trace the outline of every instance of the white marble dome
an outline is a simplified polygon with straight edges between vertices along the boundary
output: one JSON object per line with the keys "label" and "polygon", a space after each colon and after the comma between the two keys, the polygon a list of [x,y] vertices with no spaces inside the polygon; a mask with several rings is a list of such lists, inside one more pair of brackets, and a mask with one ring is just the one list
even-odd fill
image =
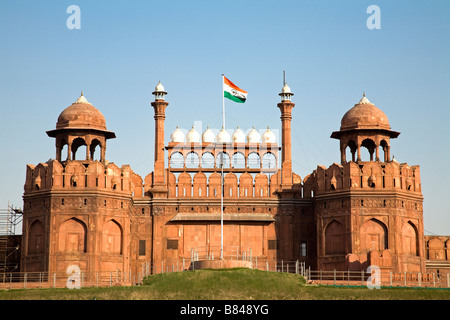
{"label": "white marble dome", "polygon": [[206,130],[203,132],[202,137],[202,142],[205,143],[214,143],[215,139],[215,135],[212,130],[208,126]]}
{"label": "white marble dome", "polygon": [[185,136],[183,132],[177,127],[173,132],[170,137],[171,141],[171,142],[175,142],[179,143],[184,142],[185,138]]}
{"label": "white marble dome", "polygon": [[292,93],[290,88],[287,84],[286,82],[283,87],[281,92],[285,94],[288,93]]}
{"label": "white marble dome", "polygon": [[245,134],[242,129],[241,130],[238,126],[237,128],[234,132],[232,136],[232,142],[235,143],[245,143],[245,138],[246,140]]}
{"label": "white marble dome", "polygon": [[231,139],[230,135],[223,127],[222,129],[219,133],[216,138],[216,142],[219,143],[229,143]]}
{"label": "white marble dome", "polygon": [[248,143],[260,143],[261,141],[261,136],[258,131],[255,130],[255,127],[253,127],[253,129],[248,133],[247,138]]}
{"label": "white marble dome", "polygon": [[274,133],[268,127],[267,129],[262,136],[262,142],[265,143],[276,143],[276,137]]}
{"label": "white marble dome", "polygon": [[192,126],[192,129],[187,133],[186,138],[186,142],[189,143],[199,143],[200,141],[200,135]]}
{"label": "white marble dome", "polygon": [[155,88],[155,92],[164,92],[165,90],[164,86],[160,83],[162,82],[159,82]]}

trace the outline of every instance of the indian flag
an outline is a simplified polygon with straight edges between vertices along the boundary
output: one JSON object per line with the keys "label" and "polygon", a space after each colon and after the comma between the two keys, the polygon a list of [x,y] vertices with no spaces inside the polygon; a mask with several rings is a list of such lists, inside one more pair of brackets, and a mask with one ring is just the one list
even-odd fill
{"label": "indian flag", "polygon": [[225,97],[231,100],[239,103],[243,103],[246,101],[247,97],[247,91],[242,90],[229,80],[225,77],[223,77],[224,81],[223,85],[224,91],[224,97]]}

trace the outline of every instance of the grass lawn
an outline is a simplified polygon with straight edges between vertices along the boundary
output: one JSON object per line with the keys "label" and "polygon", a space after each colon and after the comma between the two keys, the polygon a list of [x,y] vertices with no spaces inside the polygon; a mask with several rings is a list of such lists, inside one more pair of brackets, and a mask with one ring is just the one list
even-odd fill
{"label": "grass lawn", "polygon": [[144,285],[132,287],[91,288],[71,289],[64,288],[46,289],[22,289],[0,290],[0,300],[450,300],[450,289],[383,288],[371,290],[365,287],[344,287],[308,285],[300,275],[262,271],[242,268],[242,269],[208,270],[199,270],[159,274],[150,276],[144,279]]}

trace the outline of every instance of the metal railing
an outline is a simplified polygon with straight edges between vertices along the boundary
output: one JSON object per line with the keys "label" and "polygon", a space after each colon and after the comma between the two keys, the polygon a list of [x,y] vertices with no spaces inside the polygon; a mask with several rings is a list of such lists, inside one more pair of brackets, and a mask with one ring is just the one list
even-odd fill
{"label": "metal railing", "polygon": [[[140,266],[134,268],[135,272],[122,272],[118,270],[105,272],[56,272],[52,273],[46,272],[20,272],[0,273],[0,289],[53,288],[72,288],[95,287],[128,286],[141,285],[144,277],[154,274],[185,271],[195,269],[196,259],[185,259],[177,260],[164,260],[159,263],[142,262]],[[344,286],[369,286],[373,274],[364,270],[359,271],[341,270],[312,270],[302,261],[269,260],[262,257],[254,257],[250,260],[254,269],[270,272],[296,273],[303,276],[309,284]],[[379,272],[378,287],[412,287],[435,288],[450,288],[450,273],[395,273],[384,270]],[[236,259],[235,254],[228,259]],[[244,257],[240,251],[239,258]]]}
{"label": "metal railing", "polygon": [[[379,272],[377,280],[377,286],[382,287],[417,287],[450,288],[450,273],[412,273],[408,272],[400,273],[396,273],[383,270]],[[373,280],[374,274],[363,270],[359,271],[340,271],[334,270],[330,271],[316,270],[313,271],[309,270],[306,277],[312,283],[325,285],[370,286],[370,284],[375,287]]]}

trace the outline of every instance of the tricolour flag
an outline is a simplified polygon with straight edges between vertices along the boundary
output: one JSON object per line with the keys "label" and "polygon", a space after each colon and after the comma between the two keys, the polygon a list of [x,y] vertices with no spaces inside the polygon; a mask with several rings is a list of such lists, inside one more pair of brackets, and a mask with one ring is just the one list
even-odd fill
{"label": "tricolour flag", "polygon": [[223,88],[224,86],[224,97],[225,97],[231,100],[239,103],[243,103],[246,101],[247,97],[247,91],[242,90],[229,80],[225,77],[223,77],[224,79]]}

